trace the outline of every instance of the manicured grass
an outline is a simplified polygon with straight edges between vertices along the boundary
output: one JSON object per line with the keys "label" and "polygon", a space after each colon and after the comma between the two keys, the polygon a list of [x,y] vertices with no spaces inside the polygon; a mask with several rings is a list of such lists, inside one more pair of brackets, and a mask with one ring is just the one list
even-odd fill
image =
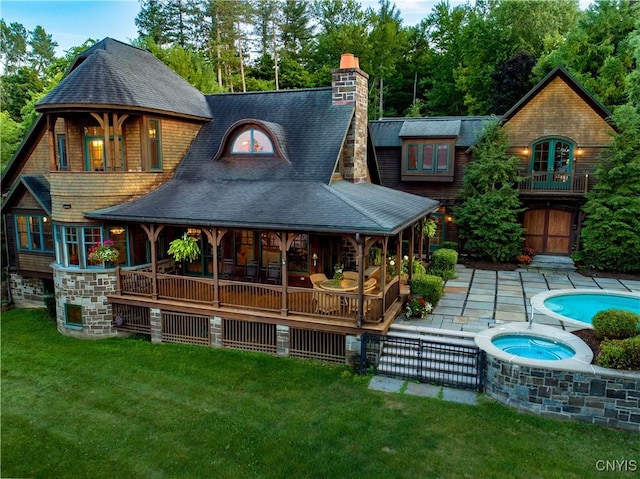
{"label": "manicured grass", "polygon": [[43,311],[14,310],[2,314],[1,477],[58,478],[326,478],[575,478],[604,477],[596,468],[596,460],[640,460],[640,437],[636,434],[568,421],[557,421],[518,413],[487,399],[472,407],[433,399],[367,390],[368,378],[355,376],[345,368],[258,354],[185,345],[155,344],[133,339],[82,341],[61,336]]}

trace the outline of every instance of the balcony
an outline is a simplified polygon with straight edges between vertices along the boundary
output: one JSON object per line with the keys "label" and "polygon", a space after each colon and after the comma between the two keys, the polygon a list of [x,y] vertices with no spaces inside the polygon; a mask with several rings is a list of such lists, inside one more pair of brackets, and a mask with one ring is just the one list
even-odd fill
{"label": "balcony", "polygon": [[589,186],[589,173],[561,172],[528,172],[519,174],[524,180],[518,186],[520,193],[528,195],[544,195],[549,194],[571,196],[581,196],[587,193]]}

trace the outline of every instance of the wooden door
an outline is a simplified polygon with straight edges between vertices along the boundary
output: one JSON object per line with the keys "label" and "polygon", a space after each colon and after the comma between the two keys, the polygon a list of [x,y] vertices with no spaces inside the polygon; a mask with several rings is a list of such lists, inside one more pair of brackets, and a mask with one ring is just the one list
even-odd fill
{"label": "wooden door", "polygon": [[525,238],[525,245],[535,249],[537,253],[556,254],[569,254],[570,250],[570,240],[571,234],[572,214],[568,211],[549,209],[538,209],[526,211],[524,216]]}

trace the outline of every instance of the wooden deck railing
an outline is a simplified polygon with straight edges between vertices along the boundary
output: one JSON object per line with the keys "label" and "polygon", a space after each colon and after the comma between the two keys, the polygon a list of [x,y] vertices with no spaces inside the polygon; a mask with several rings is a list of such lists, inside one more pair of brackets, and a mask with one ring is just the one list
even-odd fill
{"label": "wooden deck railing", "polygon": [[573,173],[543,172],[534,174],[530,173],[519,173],[525,179],[518,186],[520,192],[533,193],[545,193],[584,194],[588,191],[588,185],[589,175],[585,173],[581,174]]}
{"label": "wooden deck railing", "polygon": [[[358,307],[358,295],[354,293],[340,293],[307,288],[289,287],[287,291],[287,313],[302,315],[329,317],[356,321]],[[283,288],[278,285],[219,280],[219,307],[241,307],[247,309],[276,312],[282,312]],[[214,282],[212,278],[205,278],[163,274],[158,274],[158,298],[214,305]],[[119,293],[124,296],[132,296],[153,297],[153,274],[145,271],[120,270]],[[378,322],[384,313],[382,309],[382,294],[366,294],[364,297],[363,322]],[[396,278],[385,287],[385,305],[390,306],[399,295],[399,280]]]}

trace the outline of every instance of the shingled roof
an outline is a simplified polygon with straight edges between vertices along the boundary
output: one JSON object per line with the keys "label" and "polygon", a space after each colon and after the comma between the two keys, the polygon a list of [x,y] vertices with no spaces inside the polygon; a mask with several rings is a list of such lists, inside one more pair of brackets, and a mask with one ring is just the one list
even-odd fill
{"label": "shingled roof", "polygon": [[210,119],[211,114],[204,95],[147,51],[109,38],[105,38],[80,54],[69,72],[61,82],[36,105],[36,111],[43,112],[60,109],[68,110],[73,109],[94,108],[98,105],[111,110],[141,110],[199,119]]}
{"label": "shingled roof", "polygon": [[[210,95],[207,99],[214,119],[204,126],[178,168],[173,179],[156,190],[135,201],[85,214],[90,218],[115,221],[144,221],[168,224],[302,231],[315,231],[393,235],[438,207],[437,201],[366,183],[354,184],[343,180],[331,181],[354,110],[353,105],[332,105],[330,88],[285,91]],[[286,159],[258,157],[254,159],[222,157],[214,160],[230,127],[245,119],[253,119],[267,122],[279,134],[278,143],[284,150]]]}

